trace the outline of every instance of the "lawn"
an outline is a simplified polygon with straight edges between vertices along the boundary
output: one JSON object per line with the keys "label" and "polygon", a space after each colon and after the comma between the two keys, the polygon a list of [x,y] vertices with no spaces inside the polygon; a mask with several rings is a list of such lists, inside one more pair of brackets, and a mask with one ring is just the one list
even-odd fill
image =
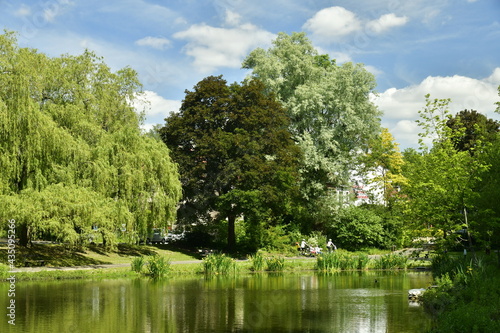
{"label": "lawn", "polygon": [[[196,253],[192,253],[175,248],[168,245],[140,245],[142,246],[124,244],[120,244],[115,250],[106,252],[99,246],[93,246],[82,250],[72,249],[60,244],[40,243],[36,243],[28,248],[17,246],[15,249],[16,266],[20,267],[41,264],[48,267],[64,267],[94,265],[107,264],[121,264],[130,263],[133,258],[139,256],[148,256],[157,254],[168,258],[172,261],[186,261],[200,259]],[[3,244],[0,248],[0,262],[7,265],[7,246]]]}

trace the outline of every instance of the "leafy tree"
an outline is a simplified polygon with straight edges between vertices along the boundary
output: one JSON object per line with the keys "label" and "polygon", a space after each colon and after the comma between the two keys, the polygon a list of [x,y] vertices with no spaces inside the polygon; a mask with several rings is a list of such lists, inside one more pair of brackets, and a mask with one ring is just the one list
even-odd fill
{"label": "leafy tree", "polygon": [[342,208],[333,220],[328,231],[332,238],[336,240],[337,246],[350,250],[357,250],[368,247],[382,247],[385,245],[384,240],[385,233],[383,225],[383,220],[379,215],[372,211],[363,207],[352,206]]}
{"label": "leafy tree", "polygon": [[379,190],[380,188],[384,206],[391,205],[392,201],[397,197],[398,190],[402,185],[406,184],[406,179],[402,174],[402,167],[404,163],[403,155],[401,153],[398,145],[387,128],[382,128],[381,134],[373,140],[370,144],[368,152],[363,160],[363,165],[364,173],[368,175],[366,182],[375,185]]}
{"label": "leafy tree", "polygon": [[480,175],[479,180],[474,189],[477,194],[474,200],[474,205],[475,209],[470,213],[471,229],[475,232],[475,236],[488,248],[500,248],[500,208],[499,204],[500,200],[500,135],[497,135],[496,140],[489,146],[485,150],[479,157],[482,163],[490,167],[484,170]]}
{"label": "leafy tree", "polygon": [[228,85],[222,77],[211,76],[204,79],[195,86],[193,91],[187,91],[179,113],[173,113],[166,120],[166,125],[160,132],[162,138],[171,150],[174,160],[179,164],[184,194],[179,210],[179,219],[186,222],[211,221],[215,211],[219,214],[217,221],[228,220],[228,247],[235,248],[235,222],[237,217],[243,215],[254,236],[254,241],[259,242],[259,231],[262,223],[269,220],[274,223],[288,214],[292,206],[292,199],[296,184],[296,167],[299,156],[299,152],[288,130],[288,119],[283,109],[273,96],[266,94],[263,84],[256,80],[240,84]]}
{"label": "leafy tree", "polygon": [[[402,193],[408,196],[406,211],[410,220],[415,222],[417,228],[424,228],[432,226],[435,235],[442,235],[445,239],[452,231],[461,229],[465,222],[463,213],[466,208],[471,209],[473,205],[474,191],[474,184],[478,181],[480,173],[488,167],[465,151],[458,151],[454,148],[452,131],[446,125],[449,113],[448,108],[449,100],[431,100],[427,94],[426,108],[419,111],[421,118],[418,122],[423,128],[420,153],[414,150],[407,150],[404,155],[406,164],[403,168],[403,175],[409,180]],[[431,149],[424,142],[425,138],[433,140]]]}
{"label": "leafy tree", "polygon": [[[60,209],[53,209],[50,213],[27,209],[22,214],[0,208],[1,220],[19,218],[17,229],[22,244],[27,245],[31,238],[46,234],[57,235],[58,239],[73,243],[76,239],[69,230],[73,222],[73,230],[80,233],[97,221],[92,217],[110,213],[95,225],[105,234],[114,234],[120,225],[126,224],[129,235],[133,237],[154,226],[165,226],[173,220],[180,192],[177,166],[169,159],[169,151],[163,143],[141,134],[139,127],[140,119],[131,104],[140,94],[140,84],[134,71],[127,67],[114,73],[92,52],[86,51],[81,55],[50,58],[32,49],[17,47],[14,33],[7,32],[0,36],[0,170],[0,207],[11,206],[8,202],[20,204],[24,201],[39,205],[41,194],[61,199],[57,205]],[[95,205],[82,210],[82,203],[92,197],[92,192],[96,200]],[[59,223],[61,232],[56,232],[54,227],[46,228],[47,224]],[[105,240],[112,240],[112,236],[105,236]]]}
{"label": "leafy tree", "polygon": [[280,33],[270,49],[266,50],[258,48],[251,52],[244,61],[242,67],[253,70],[250,79],[255,78],[263,82],[268,91],[275,93],[284,106],[291,120],[290,130],[304,155],[300,168],[302,197],[309,203],[305,211],[315,212],[315,202],[328,194],[328,188],[344,185],[348,183],[353,166],[362,150],[366,149],[369,140],[379,133],[380,112],[369,100],[369,94],[375,88],[375,78],[360,64],[346,63],[340,66],[326,55],[319,55],[303,32],[290,35]]}
{"label": "leafy tree", "polygon": [[484,143],[493,141],[500,130],[500,125],[497,121],[490,119],[474,110],[463,110],[447,120],[446,125],[452,130],[453,142],[456,149],[460,151],[468,151],[473,155],[474,150],[481,147]]}

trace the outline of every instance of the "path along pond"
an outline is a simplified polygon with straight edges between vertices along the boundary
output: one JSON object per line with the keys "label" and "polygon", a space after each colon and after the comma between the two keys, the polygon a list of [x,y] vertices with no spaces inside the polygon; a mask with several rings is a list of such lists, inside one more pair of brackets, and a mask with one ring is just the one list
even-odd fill
{"label": "path along pond", "polygon": [[[289,274],[271,274],[267,273],[229,277],[183,277],[167,278],[155,281],[146,278],[130,279],[52,281],[48,282],[17,282],[15,296],[15,327],[7,323],[9,318],[4,315],[0,327],[0,332],[56,332],[60,333],[83,332],[249,332],[309,332],[313,333],[326,332],[424,332],[430,329],[431,322],[420,306],[408,302],[408,289],[427,287],[431,284],[431,274],[422,272],[389,272],[369,271],[365,272],[343,272],[332,274],[320,274],[309,272]],[[1,283],[0,288],[0,304],[5,313],[9,303],[7,283]]]}

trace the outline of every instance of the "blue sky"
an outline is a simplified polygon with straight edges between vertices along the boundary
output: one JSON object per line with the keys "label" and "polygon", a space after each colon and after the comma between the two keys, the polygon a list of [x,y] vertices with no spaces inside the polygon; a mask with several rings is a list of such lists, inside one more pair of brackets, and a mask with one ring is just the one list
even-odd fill
{"label": "blue sky", "polygon": [[0,27],[19,32],[19,45],[34,48],[51,56],[80,53],[87,48],[104,57],[104,61],[115,71],[128,65],[138,72],[150,104],[147,110],[145,128],[164,123],[163,118],[179,107],[185,92],[206,76],[222,74],[229,82],[240,81],[248,74],[240,65],[245,56],[256,47],[268,48],[278,32],[305,31],[320,53],[327,53],[339,63],[350,61],[363,64],[376,76],[378,96],[371,96],[384,114],[381,125],[388,128],[402,148],[416,147],[418,128],[414,121],[425,104],[424,95],[430,93],[432,98],[452,98],[451,112],[455,112],[465,109],[474,109],[494,119],[500,119],[500,115],[495,113],[495,102],[500,100],[497,89],[500,84],[500,0],[356,0],[252,0],[173,0],[169,1],[137,0],[85,0],[58,0],[26,1],[0,0]]}

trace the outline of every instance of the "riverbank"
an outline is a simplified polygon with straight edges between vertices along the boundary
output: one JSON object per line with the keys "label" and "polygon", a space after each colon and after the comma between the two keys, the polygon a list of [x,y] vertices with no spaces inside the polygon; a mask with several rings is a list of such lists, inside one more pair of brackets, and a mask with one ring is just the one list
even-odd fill
{"label": "riverbank", "polygon": [[500,269],[496,255],[477,253],[473,256],[462,257],[458,255],[445,255],[435,258],[432,269],[437,288],[426,291],[423,295],[422,299],[424,307],[428,313],[432,315],[434,319],[433,332],[445,333],[460,332],[500,332]]}
{"label": "riverbank", "polygon": [[[96,246],[83,250],[70,250],[59,244],[37,243],[30,248],[16,248],[16,266],[13,270],[4,264],[0,269],[0,279],[7,279],[11,274],[15,274],[18,281],[26,280],[71,279],[134,277],[140,275],[132,271],[131,264],[134,259],[139,257],[160,256],[165,258],[170,262],[169,276],[196,274],[203,273],[203,262],[200,253],[165,245],[144,245],[140,246],[121,244],[113,251],[105,252],[100,247]],[[316,269],[316,258],[308,257],[282,257],[286,260],[282,271],[289,272],[307,271]],[[238,272],[253,272],[250,261],[243,259],[236,259],[236,267]],[[409,268],[425,269],[430,263],[429,261],[415,260],[408,263]],[[2,259],[7,258],[7,247],[0,247],[0,254]],[[378,260],[382,254],[366,255],[371,260]],[[35,265],[29,268],[22,264]],[[281,256],[279,254],[268,254],[272,256]],[[43,266],[37,265],[43,261]]]}

